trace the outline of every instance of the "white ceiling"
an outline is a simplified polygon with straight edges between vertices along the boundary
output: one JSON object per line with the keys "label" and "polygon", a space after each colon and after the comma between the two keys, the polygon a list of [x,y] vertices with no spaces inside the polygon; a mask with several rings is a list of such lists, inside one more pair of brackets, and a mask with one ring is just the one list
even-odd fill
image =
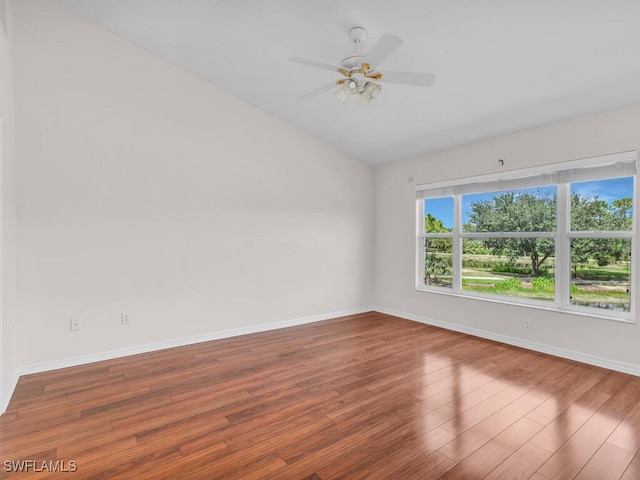
{"label": "white ceiling", "polygon": [[[364,161],[376,164],[388,162],[586,114],[640,103],[640,0],[160,0],[57,0],[59,3],[253,105]],[[431,72],[438,74],[436,82],[431,88],[384,84],[382,93],[366,108],[357,107],[354,97],[341,104],[330,90],[311,98],[299,98],[308,92],[340,78],[340,74],[288,62],[291,56],[306,56],[336,64],[354,48],[347,35],[352,26],[364,26],[370,36],[363,46],[365,52],[385,31],[401,37],[405,42],[379,69]]]}

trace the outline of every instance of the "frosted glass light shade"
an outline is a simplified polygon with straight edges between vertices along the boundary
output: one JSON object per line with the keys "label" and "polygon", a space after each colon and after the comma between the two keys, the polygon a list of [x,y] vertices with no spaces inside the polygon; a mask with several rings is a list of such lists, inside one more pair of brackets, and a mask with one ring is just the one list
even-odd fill
{"label": "frosted glass light shade", "polygon": [[372,82],[369,81],[365,84],[363,92],[367,93],[370,97],[372,99],[377,97],[381,91],[381,86]]}
{"label": "frosted glass light shade", "polygon": [[345,99],[349,96],[349,93],[345,90],[344,86],[334,92],[334,94],[340,101],[340,102],[344,103]]}
{"label": "frosted glass light shade", "polygon": [[357,105],[362,107],[368,105],[370,102],[371,98],[369,94],[365,92],[362,92],[358,94],[357,101]]}

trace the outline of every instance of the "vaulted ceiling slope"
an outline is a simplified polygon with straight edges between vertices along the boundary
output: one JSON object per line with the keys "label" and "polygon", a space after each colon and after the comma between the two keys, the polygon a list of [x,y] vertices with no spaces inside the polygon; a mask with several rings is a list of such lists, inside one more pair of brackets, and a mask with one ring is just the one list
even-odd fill
{"label": "vaulted ceiling slope", "polygon": [[[640,4],[639,0],[488,0],[480,2],[473,0],[269,0],[54,0],[103,27],[351,155],[374,164],[385,163],[578,116],[640,103],[640,43],[638,39]],[[309,98],[305,94],[341,78],[338,73],[289,62],[290,56],[305,56],[335,64],[354,50],[347,34],[352,26],[363,26],[369,33],[361,48],[366,52],[386,31],[402,38],[405,43],[381,64],[378,69],[437,73],[436,83],[430,87],[384,84],[380,95],[365,107],[358,107],[353,97],[341,104],[330,89]]]}

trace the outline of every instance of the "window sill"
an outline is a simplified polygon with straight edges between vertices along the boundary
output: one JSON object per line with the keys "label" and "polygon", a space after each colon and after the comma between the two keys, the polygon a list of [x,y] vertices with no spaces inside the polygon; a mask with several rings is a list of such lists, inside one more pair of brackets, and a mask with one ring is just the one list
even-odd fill
{"label": "window sill", "polygon": [[476,295],[454,291],[447,291],[442,288],[432,288],[421,286],[417,286],[417,291],[473,300],[477,300],[505,305],[536,309],[556,313],[567,314],[604,320],[628,324],[636,324],[635,318],[632,313],[625,313],[621,312],[620,315],[608,315],[598,312],[593,312],[576,309],[562,308],[554,302],[547,304],[533,300],[523,302],[513,301],[507,298],[502,298],[485,295]]}

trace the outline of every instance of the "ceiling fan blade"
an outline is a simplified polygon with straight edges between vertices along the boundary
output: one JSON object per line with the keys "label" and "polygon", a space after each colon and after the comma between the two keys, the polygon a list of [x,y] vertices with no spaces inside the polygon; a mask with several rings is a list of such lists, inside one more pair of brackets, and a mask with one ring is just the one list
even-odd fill
{"label": "ceiling fan blade", "polygon": [[334,81],[329,84],[327,84],[310,91],[297,97],[301,101],[307,100],[314,97],[318,95],[339,87]]}
{"label": "ceiling fan blade", "polygon": [[371,48],[366,54],[363,60],[363,63],[367,63],[371,65],[375,68],[378,68],[381,63],[404,43],[404,41],[395,35],[385,33],[380,38]]}
{"label": "ceiling fan blade", "polygon": [[381,81],[385,82],[410,85],[425,86],[430,86],[436,81],[436,75],[429,73],[411,72],[393,71],[384,71]]}
{"label": "ceiling fan blade", "polygon": [[330,70],[334,72],[341,68],[340,66],[331,64],[326,62],[309,58],[303,57],[290,57],[289,61],[309,66]]}

